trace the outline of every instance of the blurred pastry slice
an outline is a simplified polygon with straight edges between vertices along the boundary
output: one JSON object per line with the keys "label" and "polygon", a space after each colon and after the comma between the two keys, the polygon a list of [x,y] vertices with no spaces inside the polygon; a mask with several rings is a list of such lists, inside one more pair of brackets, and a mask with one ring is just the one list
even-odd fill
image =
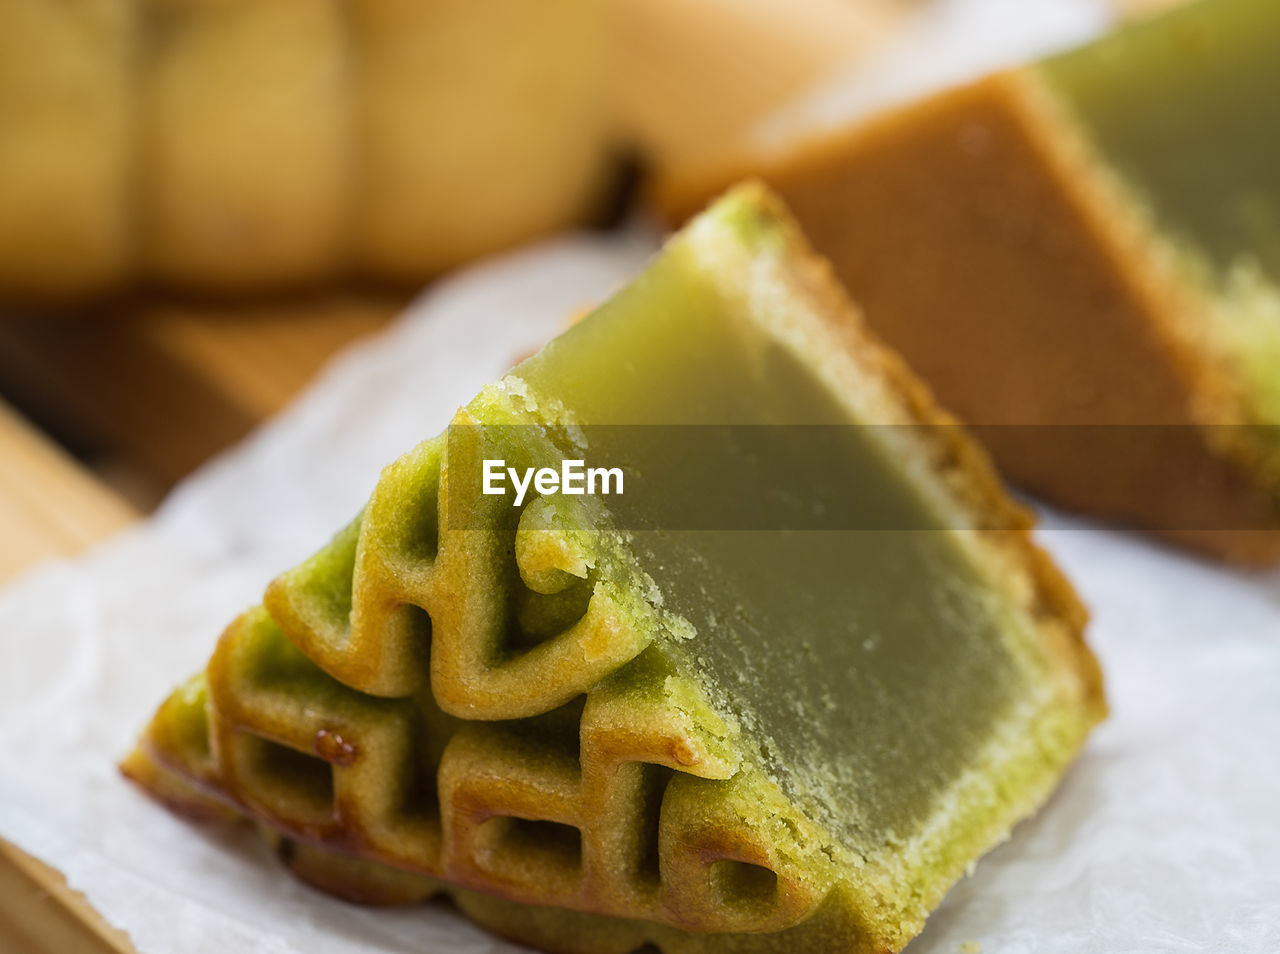
{"label": "blurred pastry slice", "polygon": [[1054,502],[1159,534],[1225,559],[1258,565],[1280,561],[1280,136],[1270,129],[1271,105],[1280,95],[1280,7],[1266,0],[1205,0],[1141,22],[1073,52],[1003,72],[789,146],[732,157],[717,168],[671,177],[663,192],[667,213],[679,220],[727,181],[746,173],[761,175],[781,194],[863,307],[872,326],[907,357],[947,404],[977,428],[1009,477]]}

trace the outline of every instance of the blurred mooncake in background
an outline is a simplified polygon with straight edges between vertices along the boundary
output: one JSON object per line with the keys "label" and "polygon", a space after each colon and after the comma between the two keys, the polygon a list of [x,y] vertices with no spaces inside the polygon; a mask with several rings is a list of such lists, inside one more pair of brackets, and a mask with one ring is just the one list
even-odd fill
{"label": "blurred mooncake in background", "polygon": [[605,0],[340,0],[66,0],[15,0],[0,5],[0,300],[70,303],[146,285],[210,292],[276,292],[354,277],[416,285],[458,262],[585,220],[602,201],[609,167],[609,33]]}
{"label": "blurred mooncake in background", "polygon": [[1084,47],[882,112],[805,141],[748,151],[666,180],[664,206],[676,221],[741,174],[760,175],[776,189],[866,313],[869,323],[980,436],[1010,480],[1055,503],[1164,536],[1218,557],[1253,565],[1280,561],[1280,138],[1271,130],[1280,90],[1280,7],[1268,0],[1201,0],[1128,27]]}

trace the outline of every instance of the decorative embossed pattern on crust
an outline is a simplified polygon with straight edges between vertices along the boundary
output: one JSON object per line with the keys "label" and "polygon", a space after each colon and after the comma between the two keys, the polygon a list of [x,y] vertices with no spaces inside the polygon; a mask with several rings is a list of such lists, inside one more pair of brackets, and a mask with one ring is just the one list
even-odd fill
{"label": "decorative embossed pattern on crust", "polygon": [[[207,692],[183,688],[164,706],[144,739],[144,752],[208,796],[231,806],[282,836],[286,860],[305,878],[355,900],[418,900],[439,890],[439,881],[527,904],[658,922],[692,932],[775,932],[807,916],[822,897],[748,821],[758,809],[740,788],[742,769],[665,697],[662,662],[643,653],[656,628],[637,632],[633,615],[619,611],[601,585],[587,591],[584,610],[568,620],[557,592],[536,592],[522,581],[557,579],[545,561],[549,549],[519,544],[518,522],[443,532],[447,485],[446,441],[431,439],[388,467],[361,516],[304,564],[278,577],[267,589],[264,604],[245,613],[225,631],[207,669]],[[176,739],[172,724],[207,717],[207,744],[196,729]],[[588,578],[559,573],[559,583],[538,583],[542,590],[591,585]],[[334,862],[318,863],[316,850],[351,856],[336,879]]]}

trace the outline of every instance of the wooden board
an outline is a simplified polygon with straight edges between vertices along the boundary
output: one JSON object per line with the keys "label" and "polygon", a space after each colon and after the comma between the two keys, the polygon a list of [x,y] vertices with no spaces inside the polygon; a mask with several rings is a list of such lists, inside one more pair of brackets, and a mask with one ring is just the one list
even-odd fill
{"label": "wooden board", "polygon": [[126,934],[108,925],[80,894],[70,889],[59,873],[0,839],[0,950],[14,954],[137,954]]}
{"label": "wooden board", "polygon": [[[0,528],[0,584],[47,559],[71,556],[130,524],[137,516],[135,511],[0,401]],[[16,954],[135,954],[127,936],[106,924],[81,895],[71,890],[59,873],[0,839],[0,951]]]}
{"label": "wooden board", "polygon": [[258,305],[171,305],[151,303],[80,317],[38,317],[0,322],[0,388],[59,437],[103,465],[143,509],[149,509],[173,483],[281,408],[344,346],[385,326],[407,304],[407,295],[350,294]]}
{"label": "wooden board", "polygon": [[8,406],[0,402],[0,477],[0,583],[47,558],[71,556],[132,522],[137,517],[134,510],[16,415]]}

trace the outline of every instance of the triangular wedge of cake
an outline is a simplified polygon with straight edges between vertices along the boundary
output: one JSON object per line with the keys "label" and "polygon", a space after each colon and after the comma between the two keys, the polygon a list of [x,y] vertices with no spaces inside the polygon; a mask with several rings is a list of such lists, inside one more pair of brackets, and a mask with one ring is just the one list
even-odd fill
{"label": "triangular wedge of cake", "polygon": [[[675,237],[630,286],[476,397],[445,432],[389,465],[360,516],[312,558],[270,583],[264,601],[226,629],[207,669],[163,704],[124,770],[174,808],[204,815],[232,812],[256,821],[296,874],[339,896],[368,903],[409,903],[443,892],[496,932],[553,951],[625,954],[650,944],[667,953],[899,951],[966,868],[1044,801],[1105,709],[1098,666],[1081,638],[1086,614],[1066,581],[1029,537],[1029,517],[1007,498],[984,456],[893,355],[877,343],[779,205],[759,186],[738,188]],[[580,496],[529,483],[523,496],[484,466],[555,468],[575,458],[615,464],[627,483]]]}
{"label": "triangular wedge of cake", "polygon": [[1093,44],[783,145],[750,147],[712,167],[685,171],[665,183],[663,204],[676,222],[742,175],[759,176],[777,190],[860,305],[872,326],[984,440],[1010,480],[1065,506],[1152,531],[1230,560],[1261,565],[1280,560],[1280,138],[1269,131],[1270,105],[1280,93],[1280,6],[1269,0],[1203,0],[1125,28]]}

